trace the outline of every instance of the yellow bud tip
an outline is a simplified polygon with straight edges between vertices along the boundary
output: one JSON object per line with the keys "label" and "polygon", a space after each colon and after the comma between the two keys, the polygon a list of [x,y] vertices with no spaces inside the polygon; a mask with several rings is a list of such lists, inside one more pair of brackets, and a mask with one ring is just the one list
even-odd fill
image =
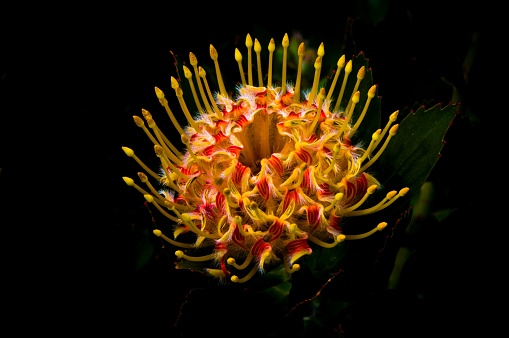
{"label": "yellow bud tip", "polygon": [[352,70],[353,65],[352,64],[352,60],[349,60],[347,64],[346,63],[345,72],[350,73]]}
{"label": "yellow bud tip", "polygon": [[321,57],[323,57],[325,52],[324,51],[324,43],[322,42],[319,47],[317,52],[317,56],[318,55]]}
{"label": "yellow bud tip", "polygon": [[368,96],[369,98],[373,98],[375,96],[376,90],[376,85],[374,85],[371,87],[370,88],[368,92]]}
{"label": "yellow bud tip", "polygon": [[372,139],[376,141],[376,139],[377,141],[380,135],[382,130],[380,129],[379,129],[374,133],[372,135]]}
{"label": "yellow bud tip", "polygon": [[142,113],[146,120],[147,119],[148,119],[152,117],[148,110],[142,108],[141,111],[142,109]]}
{"label": "yellow bud tip", "polygon": [[300,269],[300,264],[293,264],[292,267],[292,271],[299,271]]}
{"label": "yellow bud tip", "polygon": [[130,157],[134,156],[134,151],[131,149],[127,147],[122,147],[122,148],[126,155]]}
{"label": "yellow bud tip", "polygon": [[210,55],[213,60],[216,60],[218,58],[218,54],[216,49],[215,48],[211,43],[210,45],[210,49],[209,47],[210,53]]}
{"label": "yellow bud tip", "polygon": [[365,66],[362,66],[359,70],[357,74],[357,78],[359,79],[363,79],[365,76],[366,72],[365,70]]}
{"label": "yellow bud tip", "polygon": [[162,233],[160,230],[156,229],[154,231],[153,229],[153,234],[158,237],[159,237],[163,234]]}
{"label": "yellow bud tip", "polygon": [[192,76],[192,74],[188,67],[184,66],[183,65],[184,74],[187,79],[191,78]]}
{"label": "yellow bud tip", "polygon": [[343,242],[346,238],[346,236],[342,234],[340,234],[336,237],[336,241],[339,243]]}
{"label": "yellow bud tip", "polygon": [[179,258],[185,257],[184,256],[184,255],[183,251],[179,250],[175,252],[175,255]]}
{"label": "yellow bud tip", "polygon": [[342,199],[344,195],[343,193],[337,193],[335,196],[335,200],[338,201]]}
{"label": "yellow bud tip", "polygon": [[134,184],[134,180],[128,177],[122,177],[125,183],[129,186],[133,186]]}
{"label": "yellow bud tip", "polygon": [[163,99],[165,97],[163,91],[161,90],[157,87],[155,87],[155,91],[156,95],[158,98],[159,99]]}
{"label": "yellow bud tip", "polygon": [[287,33],[285,33],[284,38],[283,36],[282,46],[287,47],[289,46],[289,38]]}
{"label": "yellow bud tip", "polygon": [[242,61],[242,55],[240,51],[239,51],[237,47],[235,50],[235,60],[238,62]]}
{"label": "yellow bud tip", "polygon": [[246,38],[246,42],[245,43],[248,48],[253,46],[253,42],[251,37],[250,34],[247,34]]}
{"label": "yellow bud tip", "polygon": [[138,172],[138,176],[143,183],[147,182],[148,181],[148,177],[143,173],[142,172]]}
{"label": "yellow bud tip", "polygon": [[369,194],[373,194],[377,188],[377,185],[370,185],[372,186],[368,187],[367,191]]}
{"label": "yellow bud tip", "polygon": [[228,258],[227,260],[227,264],[232,265],[235,263],[235,259],[233,258]]}
{"label": "yellow bud tip", "polygon": [[255,37],[254,48],[255,52],[261,52],[261,45],[257,39]]}
{"label": "yellow bud tip", "polygon": [[321,63],[322,57],[320,56],[318,56],[315,61],[314,65],[315,69],[320,69],[321,67],[322,61]]}
{"label": "yellow bud tip", "polygon": [[238,276],[235,275],[231,277],[231,281],[235,283],[237,283],[239,280]]}
{"label": "yellow bud tip", "polygon": [[386,198],[388,199],[392,199],[397,193],[396,191],[392,191],[388,193],[387,192]]}
{"label": "yellow bud tip", "polygon": [[397,132],[399,125],[398,124],[394,125],[393,127],[391,127],[390,131],[390,135],[395,135]]}
{"label": "yellow bud tip", "polygon": [[352,100],[352,102],[357,103],[359,102],[360,96],[360,91],[358,91],[353,95]]}
{"label": "yellow bud tip", "polygon": [[272,37],[269,43],[268,49],[271,53],[272,52],[275,50],[275,41]]}
{"label": "yellow bud tip", "polygon": [[153,203],[154,199],[152,195],[146,194],[145,193],[144,198],[145,198],[147,202],[152,203]]}
{"label": "yellow bud tip", "polygon": [[298,48],[298,55],[300,56],[304,56],[305,54],[305,46],[304,42],[301,42],[301,43]]}
{"label": "yellow bud tip", "polygon": [[138,116],[134,115],[133,118],[133,119],[135,123],[138,127],[143,127],[144,123],[144,121]]}
{"label": "yellow bud tip", "polygon": [[377,229],[378,231],[382,231],[387,225],[387,223],[386,222],[382,222],[378,224]]}
{"label": "yellow bud tip", "polygon": [[402,189],[401,189],[399,193],[400,196],[403,196],[407,194],[410,189],[411,188],[406,187]]}
{"label": "yellow bud tip", "polygon": [[154,145],[154,150],[157,155],[162,155],[163,153],[163,148],[159,145]]}
{"label": "yellow bud tip", "polygon": [[346,60],[345,59],[345,55],[342,55],[338,60],[337,65],[339,68],[343,68],[345,64]]}
{"label": "yellow bud tip", "polygon": [[203,78],[205,78],[206,74],[206,72],[201,66],[197,69],[199,69],[199,76]]}
{"label": "yellow bud tip", "polygon": [[192,66],[196,66],[197,64],[197,59],[195,55],[191,52],[189,54],[190,63]]}
{"label": "yellow bud tip", "polygon": [[395,122],[399,113],[399,110],[396,110],[395,112],[390,115],[390,121],[394,122],[394,120]]}
{"label": "yellow bud tip", "polygon": [[177,89],[179,88],[179,85],[177,80],[172,76],[171,77],[171,84],[172,88],[176,90]]}
{"label": "yellow bud tip", "polygon": [[183,222],[186,223],[191,221],[191,217],[187,214],[183,213],[185,214],[181,214],[181,217],[180,217]]}

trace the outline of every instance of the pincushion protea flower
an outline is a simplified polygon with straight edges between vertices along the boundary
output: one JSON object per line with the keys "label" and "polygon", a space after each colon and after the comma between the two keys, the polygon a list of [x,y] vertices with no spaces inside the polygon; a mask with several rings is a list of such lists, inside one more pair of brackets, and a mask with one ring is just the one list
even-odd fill
{"label": "pincushion protea flower", "polygon": [[[294,85],[287,78],[288,34],[283,37],[282,77],[279,84],[273,83],[274,39],[269,42],[267,77],[262,76],[261,45],[248,34],[246,39],[247,55],[247,75],[244,70],[242,53],[236,48],[235,55],[241,77],[235,96],[230,95],[223,82],[216,49],[210,44],[210,56],[214,62],[218,91],[214,92],[209,86],[206,73],[193,53],[188,54],[192,70],[183,65],[183,71],[198,111],[197,117],[193,117],[185,100],[181,82],[172,76],[170,82],[189,125],[180,126],[161,89],[155,88],[156,96],[171,120],[185,147],[177,147],[162,133],[151,113],[142,108],[143,119],[134,115],[134,121],[153,142],[155,155],[159,158],[162,169],[160,174],[147,167],[130,148],[123,147],[124,152],[138,162],[145,171],[137,174],[146,187],[142,188],[129,177],[122,177],[126,183],[140,191],[149,202],[174,224],[173,234],[166,234],[158,228],[153,233],[177,248],[178,267],[202,270],[223,280],[239,283],[247,282],[256,275],[282,265],[289,274],[300,269],[299,261],[319,247],[328,249],[341,245],[345,241],[362,239],[386,228],[388,223],[383,219],[368,225],[369,231],[344,230],[344,224],[387,208],[409,191],[409,186],[387,187],[397,189],[383,192],[381,184],[370,170],[380,158],[398,131],[398,111],[392,113],[382,128],[378,127],[380,101],[365,58],[362,53],[348,62],[343,54],[339,59],[331,83],[320,78],[325,45],[319,46],[314,64],[315,73],[310,90],[301,88],[302,66],[306,46],[302,42],[297,51],[299,63]],[[364,124],[373,130],[359,132]],[[253,63],[253,48],[257,59]]]}

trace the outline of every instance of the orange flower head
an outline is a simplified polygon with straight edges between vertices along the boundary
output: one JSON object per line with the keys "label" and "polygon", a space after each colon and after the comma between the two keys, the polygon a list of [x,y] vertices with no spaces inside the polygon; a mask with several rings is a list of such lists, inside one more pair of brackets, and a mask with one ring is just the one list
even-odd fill
{"label": "orange flower head", "polygon": [[[388,226],[384,221],[373,225],[370,231],[358,234],[343,233],[341,222],[346,218],[372,214],[387,207],[410,190],[391,191],[370,207],[365,207],[367,199],[380,188],[380,183],[367,170],[378,159],[397,130],[397,111],[392,114],[385,127],[374,131],[367,147],[353,144],[352,139],[368,111],[377,91],[376,84],[363,91],[358,90],[367,73],[365,66],[358,68],[356,78],[352,77],[353,61],[346,62],[344,55],[339,58],[333,80],[327,90],[319,83],[324,51],[323,43],[319,46],[314,64],[315,73],[311,88],[305,91],[301,87],[301,73],[298,69],[295,86],[286,81],[286,56],[289,43],[288,34],[283,37],[283,66],[280,87],[272,81],[275,42],[272,38],[268,46],[269,56],[267,77],[263,78],[260,57],[262,49],[257,39],[253,42],[248,33],[246,41],[248,57],[246,74],[243,68],[243,57],[239,50],[234,51],[241,79],[234,97],[227,92],[222,78],[216,49],[210,45],[210,55],[214,63],[219,90],[213,93],[207,81],[207,75],[194,54],[190,52],[190,64],[194,70],[182,67],[199,113],[194,119],[187,107],[179,81],[172,77],[170,82],[189,125],[183,127],[179,125],[161,89],[155,88],[156,95],[180,136],[185,152],[178,148],[163,134],[148,111],[142,109],[143,119],[134,115],[135,124],[142,129],[154,144],[154,151],[161,164],[161,174],[152,171],[128,147],[122,147],[126,154],[136,160],[146,173],[137,173],[146,188],[139,187],[130,177],[123,177],[126,183],[140,191],[149,202],[174,224],[172,237],[157,228],[153,233],[179,249],[175,252],[181,266],[199,265],[209,274],[231,282],[242,283],[279,265],[283,265],[288,274],[300,270],[299,260],[313,252],[313,247],[333,248],[346,240],[362,239]],[[302,42],[298,49],[299,65],[306,53]],[[253,48],[257,59],[253,63]]]}

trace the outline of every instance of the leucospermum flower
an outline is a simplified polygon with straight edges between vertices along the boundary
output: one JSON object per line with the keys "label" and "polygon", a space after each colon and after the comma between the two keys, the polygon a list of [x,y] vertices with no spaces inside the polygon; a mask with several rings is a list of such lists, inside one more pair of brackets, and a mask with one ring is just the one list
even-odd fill
{"label": "leucospermum flower", "polygon": [[[362,124],[375,125],[367,116],[379,106],[379,97],[362,53],[348,62],[343,54],[337,62],[337,68],[330,78],[321,75],[325,51],[323,43],[318,47],[311,88],[302,88],[302,63],[305,52],[304,42],[298,47],[299,64],[296,77],[290,80],[287,75],[288,34],[283,37],[282,79],[277,85],[273,80],[276,44],[272,38],[268,46],[268,66],[261,63],[262,46],[248,34],[246,39],[247,65],[240,51],[236,48],[235,55],[240,75],[236,93],[232,96],[226,89],[220,69],[217,50],[210,44],[210,56],[214,64],[218,90],[210,88],[206,73],[193,53],[188,54],[191,68],[183,66],[183,71],[198,111],[194,118],[188,107],[180,81],[171,76],[171,85],[189,125],[180,126],[162,90],[156,87],[155,93],[184,145],[173,144],[163,133],[150,112],[142,108],[142,117],[134,116],[134,121],[154,144],[154,151],[161,164],[161,173],[146,166],[131,148],[123,147],[124,152],[138,162],[145,171],[137,173],[142,185],[127,177],[122,177],[128,185],[134,187],[174,225],[173,234],[166,233],[159,229],[154,230],[154,234],[176,247],[177,267],[203,266],[203,271],[227,281],[243,283],[278,266],[283,266],[288,274],[298,271],[302,257],[313,254],[313,248],[334,248],[346,241],[363,239],[387,228],[387,220],[381,219],[369,226],[368,232],[343,231],[343,225],[350,219],[371,215],[389,207],[408,193],[409,187],[399,186],[377,197],[382,185],[370,171],[398,131],[398,111],[391,114],[383,127],[369,131],[371,138],[367,140],[357,136]],[[262,67],[267,69],[265,78]]]}

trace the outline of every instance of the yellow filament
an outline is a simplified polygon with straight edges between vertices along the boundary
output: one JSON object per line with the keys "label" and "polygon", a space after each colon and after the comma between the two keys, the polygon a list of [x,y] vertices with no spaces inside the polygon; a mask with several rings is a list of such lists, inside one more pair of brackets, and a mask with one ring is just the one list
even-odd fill
{"label": "yellow filament", "polygon": [[154,235],[163,239],[170,244],[171,244],[178,247],[185,248],[193,248],[196,247],[192,244],[185,243],[181,243],[171,239],[163,234],[162,233],[160,230],[156,229],[154,230],[153,231]]}
{"label": "yellow filament", "polygon": [[251,252],[249,252],[248,255],[242,264],[237,264],[234,258],[228,258],[227,262],[228,264],[233,266],[237,269],[242,270],[249,266],[249,265],[252,261],[254,256],[253,256]]}
{"label": "yellow filament", "polygon": [[286,75],[287,61],[287,57],[289,42],[289,38],[287,33],[285,33],[282,43],[283,49],[283,55],[282,78],[281,89],[281,93],[284,94],[286,93]]}
{"label": "yellow filament", "polygon": [[268,77],[267,88],[270,88],[272,85],[272,74],[273,60],[273,56],[275,48],[275,42],[273,38],[271,38],[271,39],[268,46],[269,54],[269,60],[268,73]]}
{"label": "yellow filament", "polygon": [[178,81],[172,76],[171,79],[171,84],[173,89],[174,89],[179,102],[182,110],[183,111],[186,118],[191,127],[198,131],[198,128],[187,107],[183,98],[183,94],[182,90],[179,85]]}
{"label": "yellow filament", "polygon": [[370,103],[373,97],[375,96],[376,92],[376,85],[373,85],[368,91],[368,96],[362,112],[358,118],[353,128],[352,129],[351,133],[354,134],[364,118],[368,109]]}
{"label": "yellow filament", "polygon": [[254,48],[257,58],[257,65],[258,77],[259,87],[263,87],[263,80],[261,64],[261,46],[258,40],[255,37]]}
{"label": "yellow filament", "polygon": [[[390,125],[394,122],[395,122],[399,113],[399,110],[396,110],[395,112],[390,115],[389,120],[383,130],[381,136],[382,137],[386,134],[389,129]],[[381,138],[375,143],[375,147],[378,145],[381,139]]]}
{"label": "yellow filament", "polygon": [[216,114],[217,117],[220,118],[220,111],[216,103],[214,98],[207,81],[206,78],[206,71],[201,67],[199,67],[199,74],[203,81],[204,81],[204,85],[206,89],[207,93],[208,96],[213,108],[213,110]]}
{"label": "yellow filament", "polygon": [[166,173],[166,166],[169,166],[172,171],[173,172],[180,177],[185,180],[189,180],[189,177],[181,172],[168,158],[161,147],[158,145],[154,145],[154,150],[156,154],[160,159],[162,163],[163,167]]}
{"label": "yellow filament", "polygon": [[174,208],[170,209],[175,213],[177,214],[177,215],[183,223],[189,227],[191,231],[192,231],[196,234],[203,237],[213,239],[217,239],[221,237],[217,234],[210,234],[205,232],[198,228],[197,228],[192,219],[188,214],[182,214],[177,210]]}
{"label": "yellow filament", "polygon": [[322,63],[322,57],[318,56],[315,61],[314,65],[315,69],[315,72],[314,79],[311,91],[308,96],[308,100],[306,106],[309,107],[314,103],[315,98],[317,94],[319,81],[320,81],[320,74]]}
{"label": "yellow filament", "polygon": [[180,134],[184,133],[184,132],[178,121],[176,119],[168,104],[168,102],[165,97],[163,92],[157,87],[155,87],[156,96],[158,97],[160,104],[164,107],[174,126]]}
{"label": "yellow filament", "polygon": [[301,81],[303,60],[305,53],[305,45],[303,41],[299,46],[298,49],[298,61],[297,74],[295,87],[294,92],[294,101],[296,102],[300,102]]}
{"label": "yellow filament", "polygon": [[247,275],[242,278],[239,278],[239,277],[235,275],[231,277],[231,281],[235,283],[245,283],[255,275],[258,269],[259,268],[255,265]]}
{"label": "yellow filament", "polygon": [[[361,81],[362,81],[365,76],[365,66],[362,66],[359,70],[357,74],[357,80],[353,90],[352,93],[354,93],[357,91]],[[344,109],[348,111],[349,108],[352,103],[352,99],[354,94],[352,94],[352,97],[351,97],[346,109]]]}
{"label": "yellow filament", "polygon": [[193,68],[198,86],[199,92],[208,112],[212,110],[211,106],[210,106],[202,84],[200,78],[201,78],[198,66],[197,65],[198,62],[196,56],[192,53],[190,51],[189,55],[190,63],[193,67]]}
{"label": "yellow filament", "polygon": [[127,156],[131,157],[146,171],[154,178],[158,180],[160,180],[160,176],[154,172],[141,161],[135,154],[133,150],[127,147],[122,147],[123,151],[125,152]]}
{"label": "yellow filament", "polygon": [[313,134],[315,130],[321,115],[322,107],[325,97],[325,89],[321,88],[318,96],[317,105],[317,110],[314,118],[310,127],[307,132],[306,137],[307,138],[312,134]]}
{"label": "yellow filament", "polygon": [[329,89],[329,91],[326,98],[326,101],[330,101],[331,98],[337,82],[338,77],[342,70],[345,66],[345,55],[342,55],[338,60],[337,64],[338,68],[335,73],[335,75],[332,83]]}
{"label": "yellow filament", "polygon": [[159,143],[154,145],[154,147],[157,147],[161,148],[164,153],[165,156],[169,155],[170,156],[172,161],[178,164],[181,164],[182,162],[167,146],[163,139],[162,140],[161,134],[155,123],[152,119],[148,119],[147,122],[149,123],[149,127],[154,131],[154,133],[159,141]]}
{"label": "yellow filament", "polygon": [[166,217],[175,222],[180,223],[180,220],[167,212],[162,208],[159,204],[155,203],[153,196],[149,194],[145,194],[144,196],[147,202],[154,204],[157,209]]}
{"label": "yellow filament", "polygon": [[354,111],[356,105],[359,101],[360,96],[360,92],[358,90],[352,97],[351,102],[352,100],[352,103],[349,110],[345,120],[343,123],[341,128],[339,134],[340,135],[347,132],[346,130],[348,126]]}
{"label": "yellow filament", "polygon": [[365,202],[369,195],[373,194],[378,187],[377,185],[371,185],[367,190],[363,197],[355,204],[342,210],[343,213],[347,213],[356,209]]}
{"label": "yellow filament", "polygon": [[[158,200],[162,202],[164,204],[166,200],[152,185],[149,181],[147,176],[143,173],[142,172],[138,172],[138,176],[142,182],[146,184],[150,191],[154,196],[158,198]],[[149,193],[146,192],[142,192],[144,195]]]}
{"label": "yellow filament", "polygon": [[339,235],[335,237],[334,242],[330,243],[325,242],[317,238],[310,234],[309,233],[308,238],[309,240],[318,245],[325,248],[332,248],[343,241],[344,241],[345,237],[344,235],[340,234]]}
{"label": "yellow filament", "polygon": [[250,34],[247,34],[246,41],[245,43],[247,48],[248,54],[248,84],[252,86],[253,84],[252,65],[252,52],[253,42],[251,37]]}
{"label": "yellow filament", "polygon": [[340,143],[336,143],[333,148],[333,157],[329,166],[324,170],[323,175],[327,175],[328,172],[333,169],[336,163],[337,157],[338,154],[341,148],[341,147]]}
{"label": "yellow filament", "polygon": [[191,149],[191,145],[188,136],[185,134],[181,134],[181,140],[185,145],[188,150],[188,152],[191,157],[195,162],[198,165],[202,165],[201,159],[200,159],[195,155],[193,150]]}
{"label": "yellow filament", "polygon": [[211,43],[210,48],[210,55],[212,60],[214,61],[217,79],[220,90],[220,92],[224,97],[228,96],[222,77],[218,61],[218,55],[217,51],[213,46]]}
{"label": "yellow filament", "polygon": [[156,128],[159,134],[164,141],[164,142],[171,150],[175,155],[175,162],[179,164],[180,164],[183,162],[179,159],[183,156],[182,154],[161,131],[159,128],[159,127],[156,126]]}
{"label": "yellow filament", "polygon": [[242,55],[240,51],[239,51],[237,47],[235,50],[235,58],[238,64],[240,74],[243,87],[244,86],[246,86],[246,81],[243,69],[242,62]]}
{"label": "yellow filament", "polygon": [[223,193],[225,197],[227,203],[230,207],[235,208],[239,207],[239,204],[231,199],[231,191],[229,188],[225,188],[223,191]]}
{"label": "yellow filament", "polygon": [[375,156],[367,163],[360,168],[360,171],[364,171],[372,165],[381,155],[386,148],[390,140],[397,132],[398,127],[399,125],[398,124],[393,126],[390,130],[389,134],[385,140],[383,145],[382,146],[377,152]]}
{"label": "yellow filament", "polygon": [[334,208],[338,201],[339,201],[343,198],[344,194],[342,193],[337,193],[334,197],[333,201],[326,207],[324,209],[325,212],[328,212]]}
{"label": "yellow filament", "polygon": [[[184,65],[183,67],[184,73],[184,75],[188,80],[192,93],[195,103],[197,107],[198,111],[202,111],[203,109],[199,100],[194,84],[192,80],[192,73],[189,69],[189,68]],[[198,80],[199,82],[199,77]]]}
{"label": "yellow filament", "polygon": [[356,235],[345,235],[345,239],[348,240],[353,240],[362,239],[367,237],[378,231],[382,231],[387,225],[387,223],[385,222],[381,222],[376,227],[369,231],[365,233]]}
{"label": "yellow filament", "polygon": [[349,75],[352,71],[352,60],[349,60],[345,67],[345,74],[343,79],[342,86],[340,90],[339,96],[336,102],[334,109],[334,111],[338,111],[340,107],[341,102],[343,97]]}
{"label": "yellow filament", "polygon": [[183,258],[189,261],[197,262],[201,262],[209,260],[212,260],[216,258],[216,253],[208,254],[210,255],[200,256],[192,256],[186,255],[183,251],[179,250],[175,252],[175,255],[179,258]]}
{"label": "yellow filament", "polygon": [[372,134],[372,138],[368,147],[365,151],[363,155],[356,161],[360,164],[369,156],[374,148],[377,141],[378,140],[379,140],[382,130],[380,129],[379,129],[374,133]]}
{"label": "yellow filament", "polygon": [[303,177],[303,170],[305,170],[300,168],[304,168],[308,165],[306,163],[302,163],[299,167],[294,168],[291,175],[289,176],[285,182],[280,185],[280,187],[284,187],[288,186],[287,188],[288,190],[292,190],[299,186],[301,184]]}
{"label": "yellow filament", "polygon": [[401,189],[398,194],[395,190],[388,193],[384,199],[374,206],[367,209],[361,210],[357,210],[349,212],[348,215],[349,217],[367,215],[381,210],[384,209],[393,203],[400,197],[404,196],[409,190],[409,188],[408,187]]}
{"label": "yellow filament", "polygon": [[[243,237],[247,237],[249,235],[248,232],[245,231],[243,225],[242,226],[242,221],[241,217],[237,215],[233,219],[236,224],[239,231]],[[249,203],[248,201],[247,203]]]}
{"label": "yellow filament", "polygon": [[133,119],[136,125],[142,129],[152,142],[154,144],[159,144],[159,143],[153,136],[150,132],[145,126],[145,124],[143,120],[138,116],[135,115],[134,114]]}
{"label": "yellow filament", "polygon": [[164,205],[169,209],[175,208],[176,209],[183,212],[188,212],[193,210],[194,208],[190,206],[179,204],[173,202],[169,200],[165,199],[164,201]]}
{"label": "yellow filament", "polygon": [[[134,182],[131,178],[127,177],[123,177],[124,182],[128,185],[133,187],[138,191],[144,195],[147,194],[151,194],[145,190],[134,183]],[[164,204],[164,201],[157,199],[156,202],[160,204]],[[156,196],[160,196],[159,193],[156,193]]]}

